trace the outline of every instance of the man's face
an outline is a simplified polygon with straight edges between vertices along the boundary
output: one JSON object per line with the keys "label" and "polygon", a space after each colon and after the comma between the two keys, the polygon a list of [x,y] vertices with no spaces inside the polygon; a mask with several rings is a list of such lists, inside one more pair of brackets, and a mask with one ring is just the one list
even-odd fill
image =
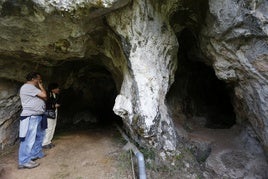
{"label": "man's face", "polygon": [[32,78],[34,79],[32,80],[36,86],[39,85],[37,84],[42,82],[41,76],[39,75],[38,74],[36,78]]}
{"label": "man's face", "polygon": [[52,90],[53,93],[58,94],[60,93],[60,88],[56,88]]}

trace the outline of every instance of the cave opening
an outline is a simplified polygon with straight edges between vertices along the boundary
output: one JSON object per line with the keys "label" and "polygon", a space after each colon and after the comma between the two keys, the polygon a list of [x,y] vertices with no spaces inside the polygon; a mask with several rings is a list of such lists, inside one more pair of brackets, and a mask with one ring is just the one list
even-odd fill
{"label": "cave opening", "polygon": [[[18,142],[19,120],[18,120],[22,110],[19,94],[20,87],[26,82],[25,76],[31,71],[38,71],[42,76],[44,87],[47,88],[49,83],[57,82],[59,84],[61,91],[60,97],[61,99],[56,128],[55,133],[55,137],[67,132],[100,131],[116,131],[114,124],[122,125],[123,123],[122,119],[113,112],[113,107],[121,82],[114,73],[112,63],[106,58],[97,57],[93,59],[72,59],[68,61],[46,60],[32,62],[27,60],[22,60],[12,59],[3,64],[7,69],[10,64],[14,67],[6,73],[0,78],[0,95],[2,107],[0,111],[1,115],[0,128],[0,146],[3,150],[7,146],[11,145],[12,146]],[[14,79],[10,79],[10,77],[14,77]]]}
{"label": "cave opening", "polygon": [[167,96],[167,101],[175,122],[178,123],[187,129],[190,125],[193,126],[216,129],[221,129],[230,128],[237,122],[231,100],[232,88],[217,78],[213,69],[213,68],[205,64],[204,59],[205,58],[200,51],[197,43],[197,39],[190,29],[185,29],[178,34],[178,39],[180,46],[178,52],[178,68],[175,75],[175,81],[170,90]]}
{"label": "cave opening", "polygon": [[59,112],[57,128],[59,131],[69,129],[77,130],[93,128],[101,128],[110,126],[115,123],[120,124],[122,123],[121,118],[114,114],[113,109],[114,102],[117,94],[116,84],[112,76],[110,71],[105,68],[105,66],[92,60],[91,62],[83,61],[67,62],[60,66],[56,68],[54,73],[58,75],[58,80],[62,84],[61,91],[61,105]]}

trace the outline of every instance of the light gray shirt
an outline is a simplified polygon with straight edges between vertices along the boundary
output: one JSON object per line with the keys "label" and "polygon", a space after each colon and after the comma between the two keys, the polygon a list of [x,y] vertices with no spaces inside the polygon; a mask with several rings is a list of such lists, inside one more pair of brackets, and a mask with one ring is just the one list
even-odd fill
{"label": "light gray shirt", "polygon": [[42,115],[45,111],[45,101],[37,96],[37,94],[41,92],[41,90],[31,84],[25,84],[21,87],[20,91],[20,95],[22,107],[23,110],[22,111],[21,116]]}

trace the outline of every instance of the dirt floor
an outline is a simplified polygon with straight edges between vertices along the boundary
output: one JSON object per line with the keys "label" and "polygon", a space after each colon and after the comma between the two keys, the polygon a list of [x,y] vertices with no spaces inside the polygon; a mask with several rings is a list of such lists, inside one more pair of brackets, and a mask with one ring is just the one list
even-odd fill
{"label": "dirt floor", "polygon": [[18,145],[16,145],[6,153],[0,155],[0,178],[3,179],[121,179],[123,178],[128,179],[133,178],[131,169],[131,165],[128,165],[122,156],[122,148],[124,145],[120,138],[120,133],[114,129],[103,129],[93,129],[82,131],[63,132],[56,135],[55,139],[53,141],[56,146],[53,148],[44,150],[46,157],[36,161],[41,164],[37,168],[31,169],[17,169],[17,157]]}
{"label": "dirt floor", "polygon": [[[4,153],[0,153],[0,179],[133,179],[137,178],[137,172],[134,176],[132,168],[136,168],[132,166],[131,159],[135,161],[135,156],[128,151],[122,150],[127,142],[123,138],[118,130],[114,126],[110,127],[93,127],[89,129],[83,129],[59,132],[58,130],[53,142],[56,146],[54,148],[43,150],[48,155],[44,158],[37,160],[40,164],[37,168],[31,169],[17,169],[17,163],[18,143]],[[242,135],[239,128],[235,127],[228,129],[196,129],[187,134],[189,140],[202,149],[207,145],[210,149],[208,158],[201,158],[204,152],[202,154],[199,161],[205,165],[209,172],[204,170],[199,176],[191,174],[192,163],[186,164],[174,169],[163,169],[149,170],[146,165],[146,174],[149,179],[157,179],[168,178],[172,179],[189,178],[204,178],[208,179],[223,178],[256,178],[261,179],[268,178],[268,174],[267,170],[268,165],[262,152],[252,140],[244,134]],[[151,163],[151,168],[155,167]],[[183,160],[182,164],[187,162]],[[198,172],[193,170],[193,173]]]}

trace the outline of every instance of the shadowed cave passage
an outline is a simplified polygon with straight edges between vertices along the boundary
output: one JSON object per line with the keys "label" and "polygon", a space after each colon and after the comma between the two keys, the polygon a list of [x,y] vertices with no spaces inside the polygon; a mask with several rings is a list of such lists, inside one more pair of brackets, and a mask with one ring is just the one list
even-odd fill
{"label": "shadowed cave passage", "polygon": [[[213,69],[204,63],[204,59],[198,47],[196,38],[189,29],[184,29],[178,36],[180,46],[178,54],[178,68],[175,77],[175,81],[170,90],[167,96],[167,100],[173,116],[175,115],[174,120],[179,120],[179,123],[185,127],[189,126],[189,123],[193,123],[199,127],[214,128],[231,128],[236,122],[230,95],[232,92],[231,86],[229,86],[217,78]],[[179,112],[182,115],[178,115]]]}
{"label": "shadowed cave passage", "polygon": [[115,115],[112,109],[113,109],[114,101],[117,94],[116,86],[111,74],[104,66],[97,64],[88,64],[84,62],[68,62],[70,63],[60,68],[65,69],[69,67],[71,68],[73,73],[74,73],[75,79],[71,86],[61,90],[61,102],[62,104],[59,113],[59,120],[57,128],[62,129],[84,129],[98,126],[99,127],[103,127],[107,125],[111,125],[115,122],[118,123],[122,123],[121,118]]}

